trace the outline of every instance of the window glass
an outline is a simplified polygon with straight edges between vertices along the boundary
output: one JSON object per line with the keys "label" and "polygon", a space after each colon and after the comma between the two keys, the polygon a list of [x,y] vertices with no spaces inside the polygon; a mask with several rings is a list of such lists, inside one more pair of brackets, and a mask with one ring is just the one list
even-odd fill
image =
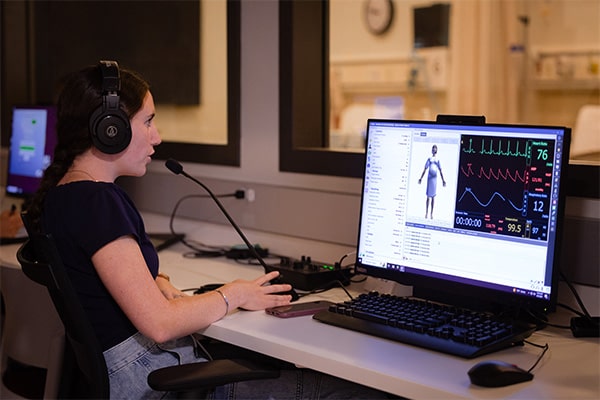
{"label": "window glass", "polygon": [[432,120],[439,114],[485,115],[488,122],[554,125],[565,125],[573,128],[572,158],[600,161],[600,2],[593,0],[498,0],[476,1],[453,0],[437,3],[414,0],[329,0],[328,62],[328,142],[331,149],[363,150],[365,122],[368,117]]}

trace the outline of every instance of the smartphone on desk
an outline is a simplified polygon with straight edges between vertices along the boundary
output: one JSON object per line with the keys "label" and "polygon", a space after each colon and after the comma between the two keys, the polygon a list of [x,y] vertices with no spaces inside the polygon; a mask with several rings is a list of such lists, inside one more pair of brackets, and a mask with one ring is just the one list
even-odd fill
{"label": "smartphone on desk", "polygon": [[312,315],[322,310],[326,310],[329,306],[335,304],[329,301],[319,300],[315,301],[302,303],[296,303],[288,305],[269,308],[265,309],[265,312],[270,315],[281,318],[287,318],[303,316],[308,315]]}

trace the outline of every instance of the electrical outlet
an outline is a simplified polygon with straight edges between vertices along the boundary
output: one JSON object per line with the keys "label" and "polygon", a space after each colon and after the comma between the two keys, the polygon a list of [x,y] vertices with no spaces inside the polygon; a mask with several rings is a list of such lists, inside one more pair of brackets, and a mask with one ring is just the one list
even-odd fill
{"label": "electrical outlet", "polygon": [[253,202],[255,199],[255,191],[252,189],[248,189],[242,188],[235,191],[235,197],[238,199],[245,199],[249,202]]}

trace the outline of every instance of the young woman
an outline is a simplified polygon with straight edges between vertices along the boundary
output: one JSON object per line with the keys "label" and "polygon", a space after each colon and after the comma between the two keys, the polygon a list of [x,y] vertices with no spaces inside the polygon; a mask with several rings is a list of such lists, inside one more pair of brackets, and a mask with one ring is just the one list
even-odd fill
{"label": "young woman", "polygon": [[[190,335],[224,317],[228,311],[241,307],[248,310],[257,310],[290,303],[291,296],[279,294],[292,288],[285,284],[266,285],[277,276],[277,272],[268,273],[252,281],[236,280],[214,291],[190,297],[170,284],[168,277],[159,272],[158,256],[146,234],[143,221],[137,209],[124,191],[113,182],[120,176],[143,176],[155,148],[162,142],[154,122],[155,106],[148,84],[136,73],[118,68],[117,62],[102,62],[97,66],[91,66],[70,75],[64,80],[57,102],[58,118],[57,127],[58,141],[52,164],[46,169],[41,186],[27,210],[35,228],[53,235],[66,268],[102,347],[109,372],[111,398],[160,398],[166,394],[154,392],[147,385],[146,378],[150,371],[165,366],[197,361]],[[216,396],[232,398],[234,392],[241,398],[296,398],[298,388],[320,382],[335,393],[363,397],[381,396],[378,392],[308,371],[284,373],[275,383],[250,382],[218,388]],[[323,397],[318,390],[313,394]]]}

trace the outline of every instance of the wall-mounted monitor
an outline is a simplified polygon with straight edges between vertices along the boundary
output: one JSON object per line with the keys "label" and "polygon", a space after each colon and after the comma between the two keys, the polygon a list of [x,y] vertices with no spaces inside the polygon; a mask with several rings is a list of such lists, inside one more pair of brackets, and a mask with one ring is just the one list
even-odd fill
{"label": "wall-mounted monitor", "polygon": [[438,3],[430,6],[422,7],[417,7],[413,9],[413,19],[414,49],[443,46],[448,46],[449,42],[450,4],[444,3]]}

